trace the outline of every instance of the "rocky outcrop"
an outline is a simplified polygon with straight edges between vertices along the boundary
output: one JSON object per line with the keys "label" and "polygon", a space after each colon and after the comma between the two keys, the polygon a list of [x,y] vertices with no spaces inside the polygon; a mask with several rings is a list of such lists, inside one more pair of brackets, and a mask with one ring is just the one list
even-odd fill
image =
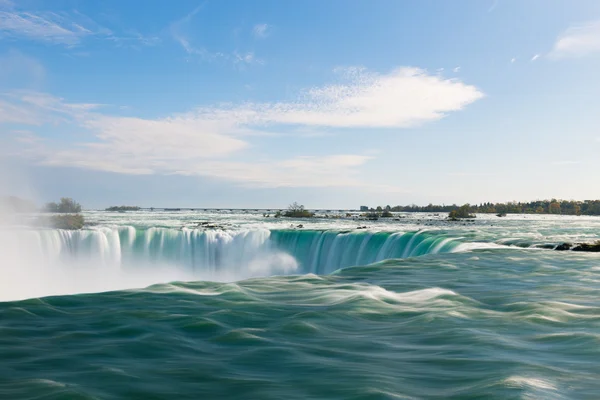
{"label": "rocky outcrop", "polygon": [[572,251],[593,252],[600,252],[600,241],[591,244],[587,243],[578,244],[572,248]]}
{"label": "rocky outcrop", "polygon": [[595,243],[577,243],[573,244],[569,243],[562,243],[555,247],[554,250],[563,251],[568,251],[566,250],[581,252],[600,252],[600,241],[596,241]]}

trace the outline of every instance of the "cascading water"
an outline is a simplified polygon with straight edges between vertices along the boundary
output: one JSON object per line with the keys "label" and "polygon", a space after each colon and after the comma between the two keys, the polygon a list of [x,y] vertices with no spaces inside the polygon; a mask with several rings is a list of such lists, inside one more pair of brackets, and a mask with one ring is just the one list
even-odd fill
{"label": "cascading water", "polygon": [[[258,272],[269,274],[296,272],[321,274],[330,273],[340,268],[371,263],[392,258],[403,258],[454,250],[459,243],[455,239],[425,231],[401,233],[355,231],[351,232],[304,230],[252,230],[235,232],[183,229],[153,228],[137,230],[131,227],[75,231],[60,231],[56,230],[38,231],[41,252],[51,259],[66,261],[94,261],[117,268],[137,268],[161,265],[172,265],[190,272],[215,273],[226,273],[230,275],[248,276]],[[272,265],[259,267],[260,262]]]}
{"label": "cascading water", "polygon": [[353,232],[325,231],[308,231],[284,230],[271,232],[270,241],[274,247],[293,255],[301,267],[302,273],[326,274],[345,267],[368,264],[392,258],[404,258],[442,252],[449,252],[455,249],[459,242],[442,234],[435,234],[424,231],[402,233],[351,231]]}
{"label": "cascading water", "polygon": [[0,300],[62,294],[93,292],[141,287],[163,282],[204,280],[219,281],[232,281],[261,276],[300,274],[327,274],[344,267],[369,264],[391,258],[402,258],[440,252],[459,251],[462,242],[442,233],[425,231],[400,233],[357,231],[352,232],[312,230],[273,230],[259,229],[240,231],[232,231],[160,228],[137,229],[130,226],[123,226],[73,231],[32,229],[0,230],[0,249],[4,257],[0,285]]}

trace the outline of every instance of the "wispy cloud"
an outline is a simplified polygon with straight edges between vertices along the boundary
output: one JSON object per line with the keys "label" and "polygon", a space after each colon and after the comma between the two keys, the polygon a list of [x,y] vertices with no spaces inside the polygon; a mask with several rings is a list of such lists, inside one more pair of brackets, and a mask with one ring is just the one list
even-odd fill
{"label": "wispy cloud", "polygon": [[51,124],[70,123],[84,112],[88,112],[103,107],[99,104],[85,103],[69,103],[60,98],[48,94],[30,90],[16,90],[11,92],[0,93],[0,124],[5,123],[14,123],[33,126],[41,126],[45,124]]}
{"label": "wispy cloud", "polygon": [[246,65],[255,64],[263,65],[265,63],[262,59],[255,57],[254,53],[252,52],[248,52],[244,54],[241,54],[236,51],[232,54],[232,61],[236,64],[242,64]]}
{"label": "wispy cloud", "polygon": [[570,27],[561,34],[555,43],[553,48],[549,55],[552,58],[557,59],[573,57],[581,57],[589,55],[593,53],[600,52],[600,20]]}
{"label": "wispy cloud", "polygon": [[204,5],[202,4],[180,19],[172,23],[169,29],[172,37],[190,57],[195,57],[207,62],[222,61],[229,62],[235,65],[240,66],[255,64],[262,65],[265,61],[255,56],[254,52],[249,51],[245,52],[240,52],[239,50],[229,51],[212,51],[203,46],[194,43],[189,33],[193,18],[203,9]]}
{"label": "wispy cloud", "polygon": [[461,67],[460,66],[456,66],[458,67],[453,68],[453,72],[456,73],[460,72]]}
{"label": "wispy cloud", "polygon": [[71,46],[78,43],[84,37],[95,33],[61,15],[49,12],[43,13],[17,12],[15,11],[0,11],[0,33],[3,37],[20,38],[46,42],[56,44],[62,44]]}
{"label": "wispy cloud", "polygon": [[540,54],[535,54],[531,59],[532,62],[535,61],[540,58]]}
{"label": "wispy cloud", "polygon": [[511,63],[515,63],[517,60],[518,59],[513,57],[510,61]]}
{"label": "wispy cloud", "polygon": [[268,24],[264,23],[262,24],[258,24],[253,27],[253,33],[255,37],[260,38],[265,38],[270,35],[271,28]]}
{"label": "wispy cloud", "polygon": [[116,46],[121,47],[138,48],[155,46],[161,43],[161,39],[157,36],[153,35],[144,35],[134,30],[130,30],[121,35],[110,35],[106,37],[106,39],[113,42]]}
{"label": "wispy cloud", "polygon": [[73,104],[47,94],[32,92],[14,92],[0,96],[0,123],[19,123],[25,126],[70,124],[78,130],[77,141],[70,144],[45,141],[29,148],[27,154],[46,165],[61,165],[132,174],[167,174],[200,175],[236,181],[246,185],[261,186],[344,186],[365,185],[358,177],[359,167],[371,159],[372,155],[356,154],[331,154],[317,157],[301,154],[291,158],[252,156],[256,150],[252,140],[257,135],[270,135],[274,131],[293,134],[300,130],[314,132],[348,128],[400,128],[414,126],[437,120],[483,97],[481,91],[456,79],[446,79],[419,69],[404,67],[385,74],[370,73],[362,68],[338,68],[339,81],[334,84],[306,89],[293,101],[266,103],[248,103],[200,107],[189,112],[156,119],[114,116],[107,112],[108,108],[95,104]]}
{"label": "wispy cloud", "polygon": [[120,46],[130,46],[134,47],[155,45],[159,42],[159,38],[155,36],[146,36],[132,29],[123,33],[117,33],[97,23],[90,18],[76,11],[59,13],[49,12],[19,11],[6,8],[0,11],[0,39],[27,40],[71,47],[79,45],[87,38],[98,38],[110,40]]}
{"label": "wispy cloud", "polygon": [[204,49],[199,49],[195,47],[191,44],[184,31],[186,31],[192,19],[195,15],[199,13],[204,6],[204,4],[201,4],[183,17],[182,18],[171,23],[170,30],[171,35],[175,41],[179,43],[184,50],[189,54],[198,54],[203,55],[207,51]]}

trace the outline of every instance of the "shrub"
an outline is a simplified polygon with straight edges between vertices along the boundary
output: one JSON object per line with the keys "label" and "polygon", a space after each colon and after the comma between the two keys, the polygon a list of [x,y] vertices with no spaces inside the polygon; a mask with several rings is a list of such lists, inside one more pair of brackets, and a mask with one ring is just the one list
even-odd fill
{"label": "shrub", "polygon": [[79,214],[67,214],[63,215],[55,215],[47,217],[42,217],[39,222],[43,226],[56,229],[75,230],[83,228],[85,222],[83,216]]}

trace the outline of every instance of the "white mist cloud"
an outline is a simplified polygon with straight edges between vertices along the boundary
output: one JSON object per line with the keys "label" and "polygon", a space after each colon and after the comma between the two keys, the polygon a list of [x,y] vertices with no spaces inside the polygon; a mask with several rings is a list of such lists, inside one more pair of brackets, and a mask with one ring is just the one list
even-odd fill
{"label": "white mist cloud", "polygon": [[19,123],[25,126],[40,126],[39,131],[51,125],[66,126],[77,133],[66,144],[64,139],[60,142],[45,135],[45,140],[37,140],[30,132],[20,143],[24,146],[20,155],[29,157],[44,165],[67,166],[131,174],[168,174],[199,175],[231,180],[247,185],[268,187],[287,186],[353,186],[366,185],[359,178],[360,167],[373,157],[359,154],[329,154],[316,157],[303,154],[287,159],[257,157],[252,140],[256,135],[272,135],[275,130],[282,135],[305,131],[313,133],[330,129],[359,128],[400,128],[419,125],[442,118],[448,113],[459,110],[484,96],[480,90],[455,79],[448,79],[414,68],[399,68],[387,74],[368,73],[364,68],[338,69],[339,83],[307,89],[294,101],[233,104],[198,108],[189,112],[153,119],[109,115],[109,108],[96,104],[74,104],[48,94],[29,91],[10,92],[0,96],[0,123]]}
{"label": "white mist cloud", "polygon": [[535,61],[540,58],[540,54],[535,54],[531,59],[532,62]]}
{"label": "white mist cloud", "polygon": [[581,57],[589,55],[593,53],[600,52],[600,20],[570,27],[561,34],[555,43],[553,48],[549,55],[552,58],[556,59],[577,57]]}

